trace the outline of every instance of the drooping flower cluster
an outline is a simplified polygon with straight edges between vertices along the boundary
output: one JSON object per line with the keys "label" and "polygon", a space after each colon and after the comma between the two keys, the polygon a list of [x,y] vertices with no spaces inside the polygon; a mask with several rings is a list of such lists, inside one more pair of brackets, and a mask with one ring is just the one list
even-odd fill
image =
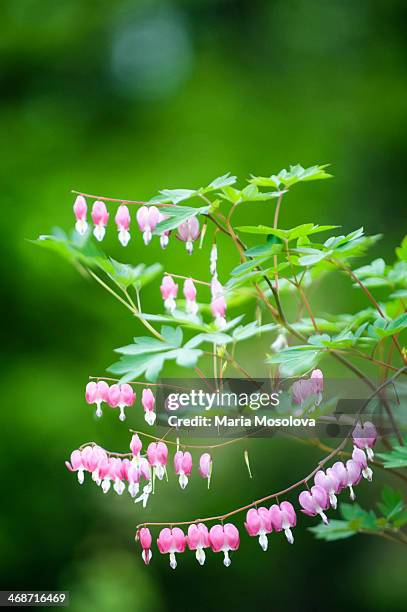
{"label": "drooping flower cluster", "polygon": [[324,385],[324,379],[322,371],[319,369],[313,369],[310,379],[305,379],[301,378],[294,383],[291,390],[292,394],[292,399],[295,404],[302,406],[307,399],[312,396],[315,396],[315,405],[319,405],[322,400],[322,396]]}
{"label": "drooping flower cluster", "polygon": [[[73,472],[77,472],[78,482],[83,484],[86,471],[92,475],[92,480],[106,493],[112,488],[118,495],[122,495],[126,488],[131,496],[137,502],[142,501],[145,506],[152,491],[152,476],[150,462],[139,454],[142,446],[138,436],[133,436],[130,446],[132,453],[132,459],[114,456],[98,446],[85,446],[84,448],[75,450],[71,453],[70,462],[66,462],[67,468]],[[136,497],[140,491],[140,482],[146,481],[141,495]]]}
{"label": "drooping flower cluster", "polygon": [[[143,205],[138,208],[136,215],[137,224],[143,236],[143,241],[147,245],[151,242],[153,234],[158,224],[166,219],[165,215],[161,213],[158,207],[153,205],[149,206]],[[94,225],[93,234],[98,241],[102,241],[105,235],[109,217],[105,202],[101,200],[95,200],[92,206],[91,217]],[[178,227],[177,238],[186,243],[187,252],[191,254],[193,250],[193,244],[200,234],[199,220],[195,217],[191,217]],[[125,203],[118,206],[115,218],[120,243],[125,247],[130,242],[130,228],[131,218],[129,210]],[[88,209],[86,198],[79,194],[74,201],[73,209],[76,221],[75,228],[80,235],[85,235],[88,230],[87,213]],[[164,230],[159,234],[161,247],[166,248],[169,242],[170,230]]]}
{"label": "drooping flower cluster", "polygon": [[[113,482],[113,490],[120,495],[124,492],[127,484],[129,494],[134,498],[139,492],[141,479],[147,481],[142,494],[136,501],[142,501],[146,505],[149,494],[153,492],[153,482],[155,478],[162,480],[167,473],[168,455],[168,446],[162,441],[152,442],[148,445],[145,456],[141,456],[142,444],[138,434],[133,434],[130,443],[130,453],[119,456],[115,453],[110,453],[97,445],[87,445],[80,449],[75,450],[71,453],[70,462],[66,461],[67,468],[73,472],[77,472],[78,482],[83,484],[86,472],[91,473],[93,481],[100,485],[104,493],[108,492]],[[188,452],[177,451],[174,455],[174,470],[179,479],[180,486],[183,490],[188,483],[188,477],[192,471],[192,455]],[[212,471],[212,460],[209,453],[205,453],[200,457],[199,466],[199,474],[205,479],[209,478]]]}
{"label": "drooping flower cluster", "polygon": [[[240,542],[239,532],[235,525],[228,523],[224,525],[219,524],[212,526],[210,531],[204,523],[194,523],[189,526],[187,535],[178,527],[161,529],[157,541],[157,545],[161,554],[169,554],[170,566],[174,570],[177,566],[176,554],[183,553],[188,545],[189,550],[194,551],[197,560],[200,565],[204,564],[206,556],[205,549],[211,548],[214,553],[223,552],[224,556],[223,562],[226,567],[230,566],[231,562],[229,553],[238,549]],[[151,551],[146,552],[145,544],[151,544],[151,534],[147,528],[142,528],[148,531],[149,537],[144,530],[142,535],[140,530],[139,538],[143,550],[142,555],[143,560],[148,563],[151,558]]]}
{"label": "drooping flower cluster", "polygon": [[[215,324],[219,329],[223,329],[226,325],[225,315],[226,311],[226,301],[224,295],[224,289],[215,275],[211,283],[211,311],[215,319]],[[171,315],[176,309],[176,300],[178,293],[178,285],[170,274],[166,274],[163,278],[160,289],[165,308]],[[197,291],[194,282],[192,278],[186,278],[183,285],[183,293],[186,301],[186,305],[185,309],[188,314],[196,315],[199,309],[196,299],[197,295]]]}
{"label": "drooping flower cluster", "polygon": [[258,537],[261,548],[266,551],[268,547],[268,542],[267,535],[273,531],[280,532],[284,530],[288,542],[292,544],[294,540],[291,530],[291,528],[296,526],[296,514],[294,508],[290,502],[284,501],[280,504],[274,504],[268,509],[264,507],[257,508],[251,508],[247,513],[245,527],[249,535]]}
{"label": "drooping flower cluster", "polygon": [[[335,510],[337,506],[337,495],[348,487],[351,500],[355,500],[354,486],[358,484],[362,478],[372,481],[372,471],[367,462],[374,455],[372,450],[377,438],[376,429],[372,423],[368,422],[364,426],[357,425],[352,434],[355,445],[351,458],[345,462],[338,461],[325,471],[319,469],[314,477],[314,485],[310,490],[302,491],[299,496],[299,502],[302,508],[302,512],[310,516],[319,515],[324,523],[328,523],[328,519],[325,513],[331,506]],[[368,458],[361,447],[369,451]],[[365,433],[366,437],[360,438],[361,434]]]}
{"label": "drooping flower cluster", "polygon": [[[114,384],[110,386],[103,379],[97,382],[91,381],[86,386],[85,397],[88,404],[96,404],[96,417],[102,417],[102,410],[101,406],[103,402],[107,404],[112,408],[119,408],[120,412],[119,417],[122,422],[126,419],[125,408],[133,406],[136,399],[136,394],[131,386],[127,383],[121,384]],[[151,389],[147,388],[142,391],[141,402],[145,412],[145,420],[149,425],[153,425],[156,419],[155,406],[155,399]]]}

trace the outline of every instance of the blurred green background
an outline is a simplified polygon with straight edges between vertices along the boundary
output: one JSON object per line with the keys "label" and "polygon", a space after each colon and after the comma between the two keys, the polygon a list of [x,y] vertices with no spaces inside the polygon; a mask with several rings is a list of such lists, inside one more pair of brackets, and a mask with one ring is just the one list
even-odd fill
{"label": "blurred green background", "polygon": [[[268,175],[292,163],[331,163],[335,179],[297,187],[289,196],[280,221],[285,228],[301,222],[338,223],[348,231],[364,225],[368,232],[386,234],[374,252],[391,260],[403,234],[407,86],[405,32],[406,3],[401,0],[294,0],[235,2],[231,0],[153,1],[17,0],[1,3],[1,110],[2,240],[3,400],[0,468],[3,494],[0,512],[1,588],[70,590],[72,611],[245,610],[406,610],[406,553],[390,543],[363,536],[331,544],[315,541],[305,527],[316,522],[305,517],[291,548],[278,536],[271,537],[269,553],[263,553],[255,540],[242,535],[241,550],[233,556],[232,566],[226,570],[214,554],[201,569],[191,554],[183,555],[174,573],[155,549],[152,565],[145,569],[133,540],[136,524],[144,517],[166,520],[223,512],[300,478],[321,454],[293,443],[267,440],[249,443],[254,479],[248,480],[240,446],[216,454],[213,484],[209,492],[197,476],[183,492],[174,479],[154,497],[145,513],[127,498],[103,494],[88,482],[81,489],[63,465],[71,450],[86,440],[93,440],[119,451],[128,447],[128,426],[142,425],[142,418],[131,415],[123,425],[109,412],[97,423],[83,400],[83,389],[89,374],[101,374],[113,360],[112,348],[128,343],[141,330],[118,304],[62,261],[26,242],[56,226],[73,227],[71,189],[127,198],[149,198],[161,188],[197,187],[228,171],[245,178],[252,173]],[[104,248],[119,260],[152,263],[164,256],[165,266],[182,273],[191,264],[197,277],[207,273],[207,251],[187,261],[182,244],[173,242],[164,255],[156,244],[145,250],[136,232],[126,252],[118,247],[114,229],[110,229]],[[342,279],[320,295],[317,311],[362,308],[365,300]],[[269,224],[275,205],[252,205],[250,220]],[[378,500],[379,486],[360,486],[361,503],[368,507]],[[157,284],[149,289],[144,300],[150,311],[162,309]],[[233,261],[226,249],[220,254],[225,266]]]}

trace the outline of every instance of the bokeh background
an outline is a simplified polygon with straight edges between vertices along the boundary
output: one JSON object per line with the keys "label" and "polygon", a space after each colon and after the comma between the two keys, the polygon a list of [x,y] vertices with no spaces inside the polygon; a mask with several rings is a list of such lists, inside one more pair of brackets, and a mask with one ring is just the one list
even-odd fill
{"label": "bokeh background", "polygon": [[[136,411],[123,426],[110,412],[96,423],[82,396],[88,374],[101,374],[113,360],[112,348],[125,344],[141,331],[119,304],[58,259],[27,242],[57,225],[72,228],[72,188],[98,194],[145,199],[161,188],[200,186],[229,170],[245,179],[252,172],[269,175],[292,163],[330,163],[336,179],[295,187],[281,217],[283,227],[307,221],[342,224],[347,231],[363,225],[369,233],[385,233],[375,252],[391,261],[404,230],[407,102],[405,23],[406,5],[402,0],[152,1],[17,0],[1,3],[1,163],[2,217],[0,246],[2,274],[2,364],[0,554],[1,588],[70,590],[72,611],[84,612],[248,609],[269,610],[406,610],[406,552],[385,541],[362,536],[331,544],[316,541],[304,527],[314,522],[305,518],[292,548],[275,536],[267,554],[246,536],[228,571],[215,555],[200,569],[191,554],[182,556],[176,573],[168,568],[168,559],[155,554],[151,567],[145,568],[133,540],[135,526],[144,515],[156,519],[185,518],[222,512],[297,480],[320,454],[286,441],[260,441],[249,443],[254,479],[248,480],[239,445],[216,455],[213,485],[208,494],[201,480],[195,477],[183,492],[173,479],[154,497],[145,513],[128,499],[103,494],[89,483],[80,488],[63,465],[71,450],[84,441],[95,440],[110,449],[126,449],[129,427],[143,424]],[[182,272],[192,265],[196,276],[207,274],[207,252],[187,260],[181,244],[173,244],[163,255],[155,244],[146,251],[138,235],[125,251],[119,249],[113,228],[104,244],[109,254],[133,262],[153,263],[164,256],[165,266]],[[326,287],[315,304],[318,312],[361,308],[364,299],[343,280]],[[249,219],[269,224],[274,208],[264,204],[251,207]],[[377,502],[379,486],[362,487],[361,501],[366,507]],[[157,284],[145,293],[149,310],[161,308]],[[226,249],[221,254],[225,268],[233,261]]]}

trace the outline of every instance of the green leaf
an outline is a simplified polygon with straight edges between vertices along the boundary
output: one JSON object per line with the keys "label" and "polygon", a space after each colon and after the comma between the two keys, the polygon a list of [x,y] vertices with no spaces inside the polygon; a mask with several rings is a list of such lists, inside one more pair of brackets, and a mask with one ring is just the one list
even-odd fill
{"label": "green leaf", "polygon": [[407,467],[407,439],[405,440],[406,446],[396,446],[390,451],[384,453],[380,453],[377,455],[381,460],[385,468],[400,468]]}
{"label": "green leaf", "polygon": [[230,175],[230,173],[221,176],[215,179],[205,188],[201,191],[204,193],[220,189],[229,186],[233,185],[236,181],[238,177]]}
{"label": "green leaf", "polygon": [[244,233],[260,234],[269,235],[273,235],[283,240],[289,241],[304,238],[310,235],[329,230],[334,229],[339,226],[331,225],[325,225],[321,226],[310,223],[306,223],[287,230],[262,225],[254,226],[243,226],[236,228]]}
{"label": "green leaf", "polygon": [[381,317],[377,319],[373,324],[369,326],[368,331],[369,335],[374,338],[383,338],[397,334],[401,332],[407,328],[407,313],[403,313],[395,319],[391,321],[389,321]]}
{"label": "green leaf", "polygon": [[115,282],[121,287],[125,289],[132,285],[136,287],[137,290],[139,290],[158,276],[162,270],[162,265],[157,263],[147,267],[143,263],[136,266],[121,263],[111,258],[108,260],[99,262],[99,267]]}
{"label": "green leaf", "polygon": [[381,494],[381,502],[378,502],[377,505],[381,513],[389,520],[393,520],[397,519],[405,508],[404,504],[403,495],[398,491],[391,488],[391,487],[387,485],[382,488]]}
{"label": "green leaf", "polygon": [[282,184],[286,189],[298,182],[303,181],[317,180],[331,178],[331,175],[324,171],[327,165],[316,165],[305,169],[299,164],[291,166],[289,170],[283,169],[276,175],[272,175],[269,177],[252,177],[250,182],[258,186],[273,187],[279,189]]}
{"label": "green leaf", "polygon": [[168,218],[158,223],[154,231],[154,235],[160,235],[162,232],[171,230],[177,227],[192,217],[208,213],[210,207],[208,206],[193,208],[195,207],[181,206],[173,206],[171,207],[165,207],[161,208],[161,212]]}
{"label": "green leaf", "polygon": [[407,262],[407,234],[403,239],[401,246],[396,248],[396,253],[399,260]]}
{"label": "green leaf", "polygon": [[186,345],[182,347],[183,335],[181,327],[162,326],[161,331],[162,340],[149,337],[134,338],[134,344],[116,349],[116,351],[122,355],[119,361],[108,368],[108,371],[121,376],[121,383],[126,382],[136,379],[143,374],[149,382],[157,379],[166,361],[173,360],[180,366],[190,368],[195,366],[199,358],[203,354],[202,350]]}
{"label": "green leaf", "polygon": [[211,333],[202,333],[198,334],[192,338],[185,344],[185,348],[194,348],[205,342],[211,344],[224,345],[229,343],[233,341],[233,338],[227,334],[220,332],[213,332]]}
{"label": "green leaf", "polygon": [[309,529],[316,537],[318,539],[329,541],[334,541],[348,538],[356,534],[357,530],[350,528],[348,521],[331,519],[329,523],[326,525],[322,523]]}
{"label": "green leaf", "polygon": [[245,340],[256,335],[260,335],[267,331],[272,331],[278,328],[278,325],[273,323],[270,324],[260,325],[255,321],[251,322],[251,323],[237,327],[233,332],[233,339],[236,341],[240,341]]}
{"label": "green leaf", "polygon": [[70,239],[62,229],[58,228],[54,228],[53,233],[49,235],[42,235],[36,240],[30,241],[35,245],[58,254],[70,263],[82,266],[95,267],[100,264],[100,260],[108,261],[105,255],[100,251],[92,240],[89,233],[84,236],[80,236],[76,231],[72,232]]}
{"label": "green leaf", "polygon": [[197,190],[189,189],[163,189],[165,190],[160,190],[160,194],[166,198],[171,202],[176,205],[180,202],[190,198],[196,195]]}
{"label": "green leaf", "polygon": [[302,266],[310,266],[318,263],[332,254],[332,251],[322,251],[315,249],[311,248],[305,249],[303,247],[302,252],[306,251],[309,254],[299,257],[298,263]]}
{"label": "green leaf", "polygon": [[316,349],[309,345],[299,345],[301,346],[289,347],[275,354],[270,356],[266,359],[266,363],[271,364],[280,364],[280,374],[284,377],[291,377],[301,375],[316,367],[323,356],[324,351],[321,349]]}

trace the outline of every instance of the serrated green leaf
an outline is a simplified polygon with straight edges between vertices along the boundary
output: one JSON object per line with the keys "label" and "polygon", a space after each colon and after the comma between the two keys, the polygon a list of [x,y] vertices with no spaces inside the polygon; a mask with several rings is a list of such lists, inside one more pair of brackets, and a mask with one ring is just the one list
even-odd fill
{"label": "serrated green leaf", "polygon": [[356,534],[357,530],[350,528],[348,521],[341,520],[331,519],[329,523],[326,525],[322,523],[308,529],[315,535],[317,539],[320,539],[328,541],[333,541],[348,538]]}
{"label": "serrated green leaf", "polygon": [[271,364],[279,364],[281,368],[279,368],[281,376],[286,377],[291,377],[301,375],[316,367],[323,356],[324,350],[315,348],[309,345],[300,345],[302,346],[289,347],[275,354],[270,356],[266,359],[266,363]]}
{"label": "serrated green leaf", "polygon": [[400,468],[407,467],[407,439],[405,446],[396,446],[390,451],[384,453],[380,453],[377,455],[383,463],[384,467],[388,469],[391,468]]}

